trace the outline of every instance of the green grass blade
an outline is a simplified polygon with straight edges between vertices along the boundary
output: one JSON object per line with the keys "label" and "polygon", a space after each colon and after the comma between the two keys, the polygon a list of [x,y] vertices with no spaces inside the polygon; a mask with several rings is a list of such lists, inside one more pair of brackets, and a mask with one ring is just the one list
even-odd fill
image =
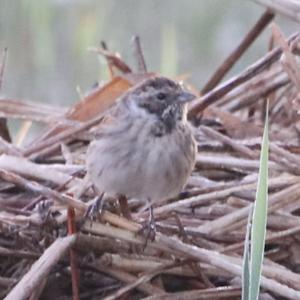
{"label": "green grass blade", "polygon": [[266,232],[267,212],[268,183],[268,153],[269,149],[268,140],[268,104],[267,106],[267,110],[264,130],[262,142],[262,147],[260,157],[260,167],[259,172],[258,185],[256,193],[256,199],[254,204],[253,217],[251,232],[251,240],[250,263],[250,281],[249,300],[258,300],[261,271],[264,253],[265,239]]}

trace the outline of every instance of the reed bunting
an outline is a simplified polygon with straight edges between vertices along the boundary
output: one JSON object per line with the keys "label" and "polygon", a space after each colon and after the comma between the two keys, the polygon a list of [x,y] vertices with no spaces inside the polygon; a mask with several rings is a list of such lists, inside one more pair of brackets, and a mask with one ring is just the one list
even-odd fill
{"label": "reed bunting", "polygon": [[186,116],[187,111],[186,103],[192,100],[196,97],[184,90],[182,86],[164,77],[154,77],[146,80],[129,90],[117,100],[116,104],[108,113],[100,127],[96,139],[91,142],[87,152],[87,167],[88,177],[97,190],[113,196],[124,195],[130,198],[136,198],[151,203],[174,196],[181,192],[195,164],[196,144]]}

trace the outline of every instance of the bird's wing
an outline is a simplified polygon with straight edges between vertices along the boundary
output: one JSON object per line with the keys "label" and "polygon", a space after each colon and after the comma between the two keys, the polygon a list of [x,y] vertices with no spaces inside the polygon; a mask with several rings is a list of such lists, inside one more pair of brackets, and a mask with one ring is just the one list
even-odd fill
{"label": "bird's wing", "polygon": [[99,139],[104,134],[115,131],[119,127],[121,119],[124,115],[124,111],[121,109],[120,105],[116,104],[106,112],[103,118],[99,124],[91,129],[91,132],[94,137],[94,138]]}

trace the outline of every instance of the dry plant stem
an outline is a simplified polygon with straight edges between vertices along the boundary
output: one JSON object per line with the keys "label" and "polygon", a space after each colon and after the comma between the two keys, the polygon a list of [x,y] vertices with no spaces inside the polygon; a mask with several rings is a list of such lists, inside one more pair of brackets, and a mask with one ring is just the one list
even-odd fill
{"label": "dry plant stem", "polygon": [[95,253],[103,254],[104,253],[109,253],[115,251],[116,248],[120,251],[125,253],[130,251],[130,248],[128,244],[122,241],[117,241],[113,239],[106,238],[89,235],[78,233],[77,236],[76,243],[75,247],[80,251],[84,251],[83,252],[87,250],[92,251]]}
{"label": "dry plant stem", "polygon": [[299,168],[300,164],[300,157],[279,146],[272,142],[270,144],[270,151],[277,155],[277,156],[285,159],[291,163],[294,166]]}
{"label": "dry plant stem", "polygon": [[[276,241],[297,233],[300,231],[300,226],[296,226],[298,227],[295,227],[285,230],[274,233],[268,233],[266,239],[266,244]],[[239,250],[243,248],[244,244],[245,243],[241,242],[239,243],[225,247],[221,252],[224,253],[233,252],[237,250]]]}
{"label": "dry plant stem", "polygon": [[0,135],[0,152],[3,153],[10,155],[19,157],[22,156],[21,151],[19,149],[9,142],[8,142],[3,138]]}
{"label": "dry plant stem", "polygon": [[[196,231],[207,234],[207,235],[212,234],[217,232],[221,233],[228,228],[228,226],[243,219],[243,222],[246,223],[247,221],[247,217],[251,208],[252,204],[248,206],[240,209],[226,215],[213,221],[204,224],[199,226]],[[298,197],[300,193],[300,187],[299,183],[293,185],[274,194],[269,197],[269,201],[268,214],[272,213],[278,204],[281,205],[284,200],[287,199],[290,201]]]}
{"label": "dry plant stem", "polygon": [[101,114],[93,119],[83,123],[77,126],[74,126],[74,128],[67,129],[64,131],[52,137],[51,137],[37,145],[35,145],[28,149],[24,151],[23,155],[31,158],[35,158],[37,157],[39,152],[43,150],[47,150],[49,151],[45,153],[48,153],[55,150],[59,148],[61,143],[64,142],[73,137],[80,132],[88,129],[94,126],[100,122],[103,118],[103,114]]}
{"label": "dry plant stem", "polygon": [[[182,207],[194,207],[202,204],[209,200],[214,200],[226,198],[233,194],[233,193],[251,190],[255,190],[256,186],[256,179],[254,179],[252,183],[247,183],[238,185],[240,186],[235,186],[231,187],[218,191],[211,192],[193,197],[177,201],[173,203],[167,204],[160,207],[154,209],[155,215],[165,214],[171,211],[176,210]],[[285,184],[289,185],[299,181],[298,177],[290,177],[285,179],[278,177],[280,178],[269,179],[269,186],[280,184],[284,182]]]}
{"label": "dry plant stem", "polygon": [[147,275],[139,278],[130,274],[119,269],[114,269],[103,266],[98,263],[95,267],[101,272],[103,272],[113,277],[118,279],[123,282],[127,283],[127,285],[119,290],[113,294],[103,299],[108,300],[118,299],[121,296],[133,289],[136,288],[141,291],[149,295],[155,295],[163,293],[164,291],[154,285],[147,283],[151,278],[152,276]]}
{"label": "dry plant stem", "polygon": [[[81,228],[83,232],[91,233],[96,235],[100,235],[113,238],[122,240],[140,246],[144,246],[145,239],[141,237],[136,234],[142,227],[137,227],[134,229],[129,229],[127,230],[121,229],[111,226],[104,225],[100,223],[96,223],[86,222]],[[153,243],[148,243],[146,250],[155,250],[166,251],[171,254],[177,255],[179,254],[175,251],[170,250],[159,244],[155,242],[151,242]]]}
{"label": "dry plant stem", "polygon": [[[114,79],[114,73],[113,66],[111,64],[109,60],[107,60],[107,65],[109,72],[111,80],[113,77]],[[108,49],[107,45],[105,41],[101,41],[100,44],[103,50],[108,50]],[[84,97],[79,97],[82,98]]]}
{"label": "dry plant stem", "polygon": [[0,247],[0,256],[7,257],[23,258],[26,259],[35,259],[39,258],[39,255],[35,253],[33,253],[26,251],[11,249],[7,249],[3,247]]}
{"label": "dry plant stem", "polygon": [[169,294],[165,293],[161,295],[147,297],[142,299],[143,300],[186,300],[215,299],[213,300],[220,299],[234,299],[234,297],[239,297],[241,294],[241,288],[239,287],[231,287],[227,286],[225,287],[220,287],[207,289],[195,290],[183,292],[171,293]]}
{"label": "dry plant stem", "polygon": [[[297,273],[293,272],[286,268],[266,258],[263,265],[262,275],[281,284],[288,286],[288,287],[293,289],[300,293],[300,275]],[[233,263],[235,264],[242,265],[242,259],[235,256],[227,256],[228,260]]]}
{"label": "dry plant stem", "polygon": [[[261,116],[260,118],[262,123],[263,123],[266,115],[266,111],[269,104],[269,116],[270,114],[270,108],[275,101],[276,103],[276,93],[275,91],[269,95],[265,99],[265,100],[262,105]],[[271,35],[268,44],[268,51],[271,51],[274,47],[274,39],[273,35]],[[269,121],[270,123],[270,120]]]}
{"label": "dry plant stem", "polygon": [[[34,208],[39,202],[43,200],[43,196],[41,195],[32,200],[32,201],[22,208],[22,212],[28,211]],[[64,182],[57,187],[56,190],[57,191],[59,192],[64,190],[68,185],[70,182],[70,181],[74,180],[74,177],[71,177],[70,179]]]}
{"label": "dry plant stem", "polygon": [[[215,266],[217,266],[230,272],[236,275],[241,276],[242,270],[241,263],[241,259],[239,264],[233,263],[229,257],[216,252],[203,249],[190,245],[185,244],[175,238],[171,238],[158,234],[157,237],[157,242],[171,249],[178,251],[187,256],[201,261],[207,262]],[[276,281],[262,276],[261,281],[261,286],[277,294],[292,300],[300,300],[300,292]]]}
{"label": "dry plant stem", "polygon": [[[270,106],[269,110],[270,114],[270,124],[272,124],[277,116],[280,110],[277,108],[281,108],[283,104],[284,101],[285,103],[285,98],[289,98],[289,96],[293,89],[291,81],[289,84],[278,93],[276,101],[270,102]],[[272,94],[273,95],[276,93]]]}
{"label": "dry plant stem", "polygon": [[297,209],[299,208],[299,204],[297,202],[293,202],[292,204],[288,204],[281,210],[277,212],[275,210],[273,214],[269,216],[268,225],[271,229],[275,230],[275,232],[283,230],[288,230],[288,229],[292,230],[295,229],[295,231],[300,224],[300,217],[298,216],[292,215],[290,211],[289,212],[289,208],[294,206],[293,204],[297,204]]}
{"label": "dry plant stem", "polygon": [[[229,272],[240,276],[242,271],[241,264],[241,259],[238,260],[235,258],[224,255],[214,251],[203,249],[183,243],[176,238],[169,238],[157,232],[155,242],[149,244],[148,247],[158,249],[165,252],[180,255],[180,253],[188,257],[202,261],[223,269]],[[94,223],[92,227],[87,224],[84,226],[84,230],[92,233],[105,235],[126,240],[130,242],[140,244],[142,243],[141,239],[135,237],[133,233],[118,229]],[[270,290],[289,299],[297,300],[300,299],[300,292],[297,291],[283,284],[279,283],[272,279],[262,277],[262,286],[269,290]],[[281,281],[287,281],[286,277],[282,277]],[[264,265],[263,270],[266,269]],[[291,271],[289,274],[293,274]]]}
{"label": "dry plant stem", "polygon": [[0,276],[0,287],[6,287],[4,288],[9,287],[15,285],[18,281],[19,280],[10,277],[10,278]]}
{"label": "dry plant stem", "polygon": [[66,111],[66,109],[62,107],[55,107],[44,104],[25,101],[9,98],[2,98],[0,101],[0,116],[7,118],[13,118],[25,120],[29,120],[44,123],[49,123],[56,122],[64,124],[65,123],[70,124],[74,124],[74,121],[67,120],[64,118],[64,114]]}
{"label": "dry plant stem", "polygon": [[[231,270],[227,263],[235,265],[231,268],[241,270],[242,259],[239,258],[223,255],[218,252],[199,248],[196,246],[188,245],[180,241],[176,238],[169,238],[157,232],[157,238],[154,242],[149,244],[148,247],[162,251],[171,255],[176,255],[182,257],[182,250],[172,243],[179,243],[183,248],[188,247],[192,253],[191,249],[198,250],[199,254],[198,259],[217,267],[222,266],[222,260],[224,260],[224,270],[232,273],[237,274],[235,271]],[[112,237],[122,239],[135,244],[140,244],[141,240],[133,235],[134,233],[123,230],[94,223],[93,226],[85,225],[84,230],[88,232]],[[263,267],[263,274],[271,278],[275,278],[276,280],[288,285],[294,287],[298,290],[299,288],[300,276],[280,266],[274,264],[276,267],[265,265]],[[217,263],[212,262],[215,256],[219,257]],[[169,247],[161,240],[167,241],[169,245],[174,245]],[[187,256],[191,258],[190,254]]]}
{"label": "dry plant stem", "polygon": [[283,80],[287,77],[281,65],[274,63],[274,65],[247,81],[238,86],[221,98],[218,104],[219,107],[226,108],[232,106],[231,102],[235,100],[235,102],[240,99],[247,103],[252,104],[248,99],[256,95],[264,93],[268,89],[276,82]]}
{"label": "dry plant stem", "polygon": [[297,22],[300,22],[300,3],[296,0],[252,0],[255,2],[267,7],[275,13],[277,13],[287,17]]}
{"label": "dry plant stem", "polygon": [[[118,254],[114,254],[104,253],[99,260],[101,264],[110,267],[124,270],[130,273],[143,273],[154,270],[161,266],[165,263],[170,263],[173,261],[170,259],[165,259],[160,257],[152,256],[139,255],[137,256],[133,255],[128,258],[128,255],[124,256]],[[161,273],[164,274],[171,274],[179,276],[194,277],[199,277],[188,265],[184,266],[179,266],[174,266],[174,268],[162,270]],[[219,275],[226,278],[230,278],[230,274],[227,272],[223,272],[206,264],[200,264],[196,264],[209,276],[217,276]]]}
{"label": "dry plant stem", "polygon": [[[120,228],[126,229],[135,232],[136,232],[143,227],[141,225],[129,220],[125,218],[109,212],[110,211],[104,211],[102,215],[101,216],[102,220]],[[67,215],[57,218],[57,222],[60,224],[64,223],[67,219]],[[88,206],[82,202],[79,202],[83,204],[86,210]],[[78,209],[79,211],[83,211],[79,208]],[[75,208],[77,207],[72,206]]]}
{"label": "dry plant stem", "polygon": [[45,278],[41,281],[41,282],[34,290],[29,299],[30,300],[38,300],[42,298],[40,297],[46,285],[47,281],[47,277]]}
{"label": "dry plant stem", "polygon": [[250,31],[246,35],[234,51],[230,54],[216,71],[210,79],[205,85],[201,91],[201,94],[205,94],[217,86],[226,74],[249,47],[261,33],[274,17],[274,14],[267,10],[260,18]]}
{"label": "dry plant stem", "polygon": [[[1,141],[3,138],[3,141],[11,142],[11,137],[7,126],[7,122],[6,118],[0,118],[0,133]],[[2,59],[0,67],[0,90],[1,92],[3,81],[4,73],[7,59],[8,49],[4,47]]]}
{"label": "dry plant stem", "polygon": [[[191,120],[195,117],[210,105],[214,104],[216,102],[222,97],[235,88],[239,85],[249,80],[267,68],[272,64],[277,61],[280,56],[282,52],[280,48],[277,47],[244,71],[238,75],[230,79],[217,87],[200,98],[198,103],[191,107],[188,116]],[[297,38],[298,38],[299,34],[298,33],[292,35],[288,40],[289,44]]]}
{"label": "dry plant stem", "polygon": [[[116,269],[121,269],[126,271],[130,273],[137,273],[146,272],[154,270],[163,265],[163,263],[171,263],[171,260],[160,259],[160,260],[153,258],[145,256],[135,257],[128,257],[117,254],[104,253],[98,261],[103,265]],[[171,269],[163,270],[162,273],[168,274],[172,274],[180,276],[195,277],[195,273],[191,269],[187,267],[175,267]]]}
{"label": "dry plant stem", "polygon": [[270,153],[269,158],[271,162],[271,160],[273,161],[279,165],[283,172],[284,171],[289,172],[289,173],[298,175],[300,174],[300,170],[298,166],[293,163],[292,163],[283,156],[275,155],[274,153]]}
{"label": "dry plant stem", "polygon": [[3,49],[2,60],[1,59],[0,74],[0,91],[2,88],[3,80],[5,68],[7,59],[8,49],[7,47]]}
{"label": "dry plant stem", "polygon": [[72,235],[61,239],[57,239],[43,254],[32,266],[30,270],[26,273],[18,283],[5,298],[4,300],[26,300],[33,292],[42,282],[49,274],[51,270],[72,246],[75,242],[76,236]]}
{"label": "dry plant stem", "polygon": [[143,53],[139,36],[134,36],[133,39],[133,44],[135,57],[137,62],[138,72],[141,73],[146,73],[147,71],[147,69]]}
{"label": "dry plant stem", "polygon": [[[276,42],[281,48],[283,52],[283,58],[285,58],[281,60],[283,66],[289,76],[291,80],[294,84],[299,94],[300,90],[300,70],[298,66],[298,64],[294,56],[291,51],[289,46],[284,37],[278,26],[277,27],[274,23],[272,26],[272,30],[274,38]],[[300,7],[299,5],[299,9],[300,11]]]}
{"label": "dry plant stem", "polygon": [[11,172],[1,169],[0,170],[0,178],[1,178],[6,181],[9,182],[13,183],[25,189],[39,194],[51,199],[51,198],[67,206],[70,206],[75,208],[82,212],[84,212],[85,211],[87,206],[83,202],[76,200],[69,196],[60,193],[42,185],[34,181],[30,181],[23,178]]}
{"label": "dry plant stem", "polygon": [[[300,54],[299,34],[293,36],[288,43],[278,30],[274,35],[274,41],[279,47],[230,80],[204,95],[202,99],[210,99],[206,104],[218,102],[204,113],[201,127],[196,124],[195,132],[199,150],[195,169],[184,191],[177,197],[156,202],[155,209],[157,232],[155,240],[149,243],[142,256],[139,252],[144,244],[144,237],[138,234],[141,225],[105,210],[100,223],[85,222],[81,228],[83,233],[77,234],[74,247],[77,256],[93,252],[93,265],[82,263],[79,267],[86,274],[93,270],[96,274],[88,282],[82,277],[83,283],[80,287],[82,298],[103,298],[108,295],[108,299],[133,298],[136,292],[142,293],[146,299],[221,299],[239,299],[240,288],[205,288],[223,281],[228,287],[240,282],[242,261],[242,251],[246,219],[255,196],[259,163],[258,159],[262,130],[264,100],[271,95],[273,101],[270,111],[271,122],[270,127],[270,175],[267,244],[271,247],[266,253],[263,266],[262,288],[271,292],[273,298],[299,299],[300,285],[300,275],[293,271],[298,262],[300,222],[299,210],[300,178],[299,115],[299,70],[296,65]],[[58,124],[24,150],[0,139],[0,150],[11,155],[0,155],[0,256],[1,260],[0,299],[4,298],[32,263],[40,257],[44,244],[57,239],[57,233],[65,231],[68,207],[76,209],[76,221],[80,221],[94,195],[90,188],[81,195],[85,202],[78,201],[79,197],[73,196],[72,191],[84,184],[81,178],[85,171],[83,162],[87,144],[94,136],[93,126],[98,126],[102,118],[92,120],[98,105],[103,106],[102,112],[113,103],[115,93],[119,94],[149,75],[138,73],[132,73],[116,77],[103,87],[99,87],[81,102],[65,112],[55,107],[10,99],[0,99],[0,117],[28,119],[46,123],[53,121]],[[60,268],[61,263],[53,262],[51,266],[59,276],[50,272],[49,284],[55,284],[56,292],[62,294],[59,280],[74,273],[73,269]],[[148,216],[140,199],[129,199],[129,206],[134,213],[133,220],[144,221]],[[49,272],[39,282],[26,300],[38,299],[40,293],[51,298],[51,292],[43,286]],[[110,57],[107,61],[111,70],[119,72],[117,54]],[[182,293],[171,289],[178,279],[182,285]],[[165,292],[161,285],[162,280],[170,289],[170,294]],[[46,163],[33,163],[30,159],[45,159]],[[149,282],[155,272],[162,275]],[[101,288],[93,285],[98,278]],[[238,58],[232,54],[233,62]],[[112,205],[108,205],[113,210],[117,209]]]}
{"label": "dry plant stem", "polygon": [[[72,294],[73,300],[79,300],[79,284],[80,274],[79,272],[77,258],[75,250],[71,248],[69,251],[70,259],[71,274],[72,288]],[[71,235],[76,234],[75,216],[75,212],[73,208],[69,207],[68,210],[68,224],[67,222],[68,228],[68,235]]]}
{"label": "dry plant stem", "polygon": [[108,237],[112,237],[116,239],[119,239],[136,244],[143,245],[144,241],[142,237],[137,236],[133,233],[139,232],[137,231],[141,228],[139,227],[133,228],[126,230],[110,226],[107,226],[100,223],[90,222],[91,221],[86,221],[81,228],[83,232],[87,232],[105,236]]}
{"label": "dry plant stem", "polygon": [[82,185],[82,180],[77,178],[73,178],[73,177],[65,173],[53,169],[53,166],[37,164],[32,162],[25,158],[17,157],[9,155],[0,155],[0,169],[4,169],[10,172],[12,172],[28,177],[50,182],[59,185],[61,185],[67,182],[70,183],[66,186]]}
{"label": "dry plant stem", "polygon": [[[169,268],[174,266],[174,265],[173,261],[172,263],[166,264],[159,267],[154,270],[151,271],[137,279],[136,281],[120,289],[112,295],[109,296],[103,299],[104,300],[115,300],[126,293],[142,284],[143,284],[150,280],[155,276],[159,274],[160,274],[163,269]],[[164,291],[161,289],[156,289],[156,294],[160,294]],[[153,294],[153,292],[150,293]]]}
{"label": "dry plant stem", "polygon": [[[123,73],[132,73],[131,68],[115,53],[113,53],[103,48],[95,48],[91,47],[87,49],[92,52],[95,52],[102,55],[106,58],[108,63],[111,66],[108,68],[112,68],[113,66],[119,70]],[[111,75],[114,75],[112,71]]]}
{"label": "dry plant stem", "polygon": [[[0,177],[4,180],[15,184],[25,189],[36,193],[42,195],[47,198],[53,199],[64,205],[72,207],[78,210],[79,212],[84,213],[87,208],[87,204],[77,200],[67,195],[56,191],[42,185],[36,182],[27,180],[11,172],[5,171],[7,170],[0,169]],[[124,218],[115,215],[109,212],[103,212],[103,220],[108,222],[119,227],[137,231],[141,228],[141,226]]]}
{"label": "dry plant stem", "polygon": [[211,128],[206,126],[201,126],[200,129],[203,132],[208,136],[221,142],[227,145],[228,145],[238,152],[249,158],[256,159],[259,157],[258,153],[250,149],[246,146],[244,146],[239,143],[235,141],[231,138],[222,134]]}
{"label": "dry plant stem", "polygon": [[254,90],[253,85],[251,90],[251,81],[249,84],[250,89],[248,93],[244,93],[240,98],[237,98],[223,107],[222,108],[229,111],[234,112],[250,106],[255,104],[262,98],[266,97],[270,94],[282,87],[286,86],[291,81],[285,73],[280,73],[274,80],[268,81],[267,78],[262,78],[259,83],[259,86]]}

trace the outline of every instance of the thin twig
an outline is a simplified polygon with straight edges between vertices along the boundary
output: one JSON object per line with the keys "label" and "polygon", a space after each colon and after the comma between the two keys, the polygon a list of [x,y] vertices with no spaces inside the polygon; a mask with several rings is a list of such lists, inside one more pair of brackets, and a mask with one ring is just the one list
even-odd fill
{"label": "thin twig", "polygon": [[[72,286],[72,292],[73,300],[79,300],[79,277],[80,275],[78,267],[77,256],[75,250],[71,248],[69,251],[70,257],[71,276]],[[75,216],[75,212],[73,208],[69,207],[68,210],[68,235],[72,235],[76,234]]]}
{"label": "thin twig", "polygon": [[8,52],[8,48],[4,48],[2,57],[1,61],[0,70],[0,91],[2,88],[4,74],[7,58]]}
{"label": "thin twig", "polygon": [[238,46],[236,48],[224,61],[218,68],[209,80],[204,86],[201,91],[203,95],[215,88],[227,73],[244,53],[256,39],[271,21],[274,17],[274,14],[267,10],[245,36]]}
{"label": "thin twig", "polygon": [[134,52],[137,63],[137,69],[139,73],[146,73],[147,71],[146,63],[144,57],[143,53],[139,36],[134,36],[133,38],[133,42]]}
{"label": "thin twig", "polygon": [[297,22],[300,22],[300,3],[296,0],[252,0],[266,7],[275,13],[281,14],[282,15]]}
{"label": "thin twig", "polygon": [[64,256],[68,249],[70,249],[75,242],[76,236],[72,235],[61,239],[57,239],[43,254],[32,266],[30,270],[26,273],[18,283],[5,298],[4,300],[26,300],[38,286],[49,274],[51,270],[62,257]]}
{"label": "thin twig", "polygon": [[[225,95],[239,85],[245,82],[258,74],[267,68],[272,64],[278,60],[282,52],[282,50],[278,47],[277,47],[244,71],[238,75],[230,79],[209,92],[200,98],[197,103],[192,106],[189,111],[188,116],[191,119],[195,118],[199,114],[206,108],[211,105],[217,102],[221,97]],[[297,33],[291,36],[288,41],[290,43],[296,39],[300,35]]]}

